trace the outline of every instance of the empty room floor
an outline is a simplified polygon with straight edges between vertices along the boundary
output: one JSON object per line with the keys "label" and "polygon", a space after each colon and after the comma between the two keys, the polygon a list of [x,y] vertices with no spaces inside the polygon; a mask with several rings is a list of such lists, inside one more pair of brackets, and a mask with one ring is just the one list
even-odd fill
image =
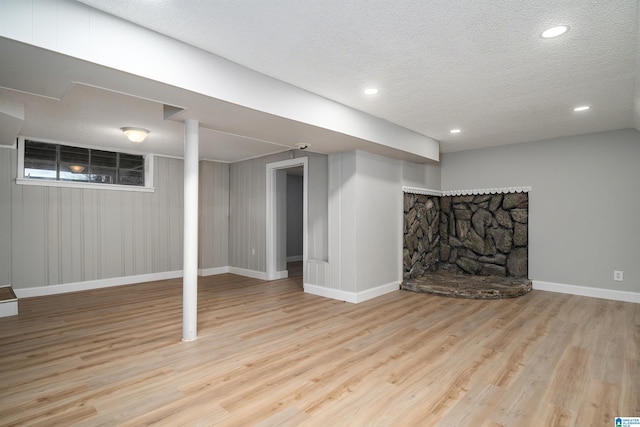
{"label": "empty room floor", "polygon": [[398,291],[355,305],[303,293],[300,276],[269,282],[228,274],[199,278],[199,338],[194,342],[181,342],[182,302],[181,279],[19,300],[19,315],[0,319],[0,425],[157,425],[390,426],[612,426],[614,416],[640,416],[640,305],[539,291],[514,299],[485,301],[457,299]]}

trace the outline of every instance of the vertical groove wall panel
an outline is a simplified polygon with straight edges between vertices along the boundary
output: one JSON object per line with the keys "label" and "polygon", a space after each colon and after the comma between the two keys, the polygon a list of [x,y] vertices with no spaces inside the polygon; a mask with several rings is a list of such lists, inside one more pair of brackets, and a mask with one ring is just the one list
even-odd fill
{"label": "vertical groove wall panel", "polygon": [[19,210],[23,220],[22,236],[16,236],[22,243],[16,260],[19,264],[19,270],[22,270],[23,283],[33,286],[47,284],[47,263],[46,224],[45,187],[27,186],[23,186],[22,191],[22,209]]}
{"label": "vertical groove wall panel", "polygon": [[[319,154],[294,152],[289,151],[281,153],[231,164],[229,178],[230,199],[229,240],[229,266],[266,272],[266,164],[301,156],[309,157],[309,222],[316,225],[309,230],[309,247],[315,248],[313,256],[327,260],[328,248],[328,195],[327,191],[328,179],[328,156]],[[255,249],[255,255],[250,254]]]}
{"label": "vertical groove wall panel", "polygon": [[11,284],[12,280],[11,275],[11,219],[12,215],[11,210],[11,177],[13,157],[12,155],[16,150],[0,148],[0,286]]}
{"label": "vertical groove wall panel", "polygon": [[200,207],[199,222],[199,268],[203,269],[228,266],[228,253],[230,249],[228,244],[229,234],[228,215],[229,203],[228,174],[229,168],[228,164],[206,161],[201,161],[200,166],[200,180],[199,203]]}
{"label": "vertical groove wall panel", "polygon": [[17,150],[0,148],[0,235],[3,239],[0,243],[0,284],[11,284],[16,288],[36,287],[150,273],[180,270],[182,265],[182,160],[155,157],[155,193],[19,185],[15,183],[17,156]]}
{"label": "vertical groove wall panel", "polygon": [[213,266],[225,266],[229,265],[228,257],[229,245],[229,165],[220,163],[216,165],[214,180],[214,211],[213,215],[214,229],[214,255]]}
{"label": "vertical groove wall panel", "polygon": [[133,266],[132,275],[139,275],[145,273],[144,252],[144,202],[151,194],[144,193],[139,197],[133,197],[132,200],[131,212],[132,234],[132,260]]}
{"label": "vertical groove wall panel", "polygon": [[83,213],[82,227],[83,231],[82,236],[83,270],[80,280],[83,281],[94,280],[98,278],[97,270],[96,266],[98,261],[97,253],[95,245],[97,241],[96,218],[96,190],[87,190],[82,193]]}
{"label": "vertical groove wall panel", "polygon": [[45,188],[46,197],[45,204],[47,211],[47,246],[46,250],[48,255],[48,277],[47,284],[54,284],[61,283],[63,278],[65,257],[62,252],[64,249],[64,240],[60,232],[63,218],[62,212],[65,202],[60,195],[59,188]]}
{"label": "vertical groove wall panel", "polygon": [[184,186],[184,162],[176,162],[172,159],[165,159],[173,165],[169,169],[168,195],[167,193],[169,210],[168,243],[167,247],[169,260],[169,266],[170,270],[178,270],[182,268],[183,256],[182,257],[183,237],[184,230],[183,227],[184,203],[184,199],[182,195],[182,190]]}
{"label": "vertical groove wall panel", "polygon": [[135,238],[134,227],[134,192],[120,192],[122,206],[120,210],[121,221],[122,225],[121,230],[121,257],[123,265],[123,274],[126,276],[131,276],[135,274],[135,269],[134,265],[135,261],[134,242]]}

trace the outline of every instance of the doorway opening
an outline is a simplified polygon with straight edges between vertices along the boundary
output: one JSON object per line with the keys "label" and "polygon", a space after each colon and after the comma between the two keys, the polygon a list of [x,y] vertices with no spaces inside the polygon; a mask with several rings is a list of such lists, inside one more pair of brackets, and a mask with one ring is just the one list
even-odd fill
{"label": "doorway opening", "polygon": [[[267,280],[275,280],[288,277],[287,261],[292,262],[292,273],[299,275],[301,270],[304,279],[304,268],[308,255],[308,229],[307,225],[308,211],[308,157],[304,157],[266,164],[266,216],[267,220],[266,229],[266,266]],[[301,243],[299,240],[300,236],[293,236],[288,245],[287,240],[288,236],[287,229],[288,224],[287,213],[288,196],[287,187],[288,176],[292,176],[291,183],[301,180],[302,192],[301,198],[302,206],[302,218],[292,222],[301,222]],[[291,200],[293,206],[297,203]],[[295,255],[291,252],[300,252]],[[291,198],[295,197],[293,192]],[[296,247],[299,243],[301,247]]]}

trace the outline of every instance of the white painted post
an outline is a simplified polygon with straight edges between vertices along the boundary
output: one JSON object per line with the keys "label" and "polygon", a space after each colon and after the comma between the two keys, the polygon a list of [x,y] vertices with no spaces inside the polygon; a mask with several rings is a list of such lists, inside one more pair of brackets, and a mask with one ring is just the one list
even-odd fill
{"label": "white painted post", "polygon": [[183,265],[183,341],[191,341],[197,339],[197,303],[198,277],[197,273],[198,265],[198,195],[199,175],[198,171],[199,145],[199,124],[197,120],[187,119],[185,123],[184,162],[184,232]]}

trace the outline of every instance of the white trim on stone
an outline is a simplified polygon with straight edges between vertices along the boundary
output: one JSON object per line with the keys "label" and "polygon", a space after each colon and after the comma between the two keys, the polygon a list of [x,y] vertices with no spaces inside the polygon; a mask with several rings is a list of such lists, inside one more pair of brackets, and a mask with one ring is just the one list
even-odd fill
{"label": "white trim on stone", "polygon": [[478,189],[456,190],[446,190],[441,192],[441,196],[455,196],[474,195],[497,194],[519,193],[528,192],[532,190],[532,186],[522,186],[520,187],[508,187],[496,188]]}
{"label": "white trim on stone", "polygon": [[476,189],[450,190],[443,190],[445,191],[408,186],[403,186],[401,190],[405,193],[409,193],[422,195],[439,196],[456,196],[473,195],[496,194],[521,193],[533,191],[531,186],[505,187],[496,188]]}
{"label": "white trim on stone", "polygon": [[443,196],[442,191],[438,190],[428,189],[418,187],[404,186],[403,185],[402,190],[405,193],[409,193],[422,195],[439,196]]}

